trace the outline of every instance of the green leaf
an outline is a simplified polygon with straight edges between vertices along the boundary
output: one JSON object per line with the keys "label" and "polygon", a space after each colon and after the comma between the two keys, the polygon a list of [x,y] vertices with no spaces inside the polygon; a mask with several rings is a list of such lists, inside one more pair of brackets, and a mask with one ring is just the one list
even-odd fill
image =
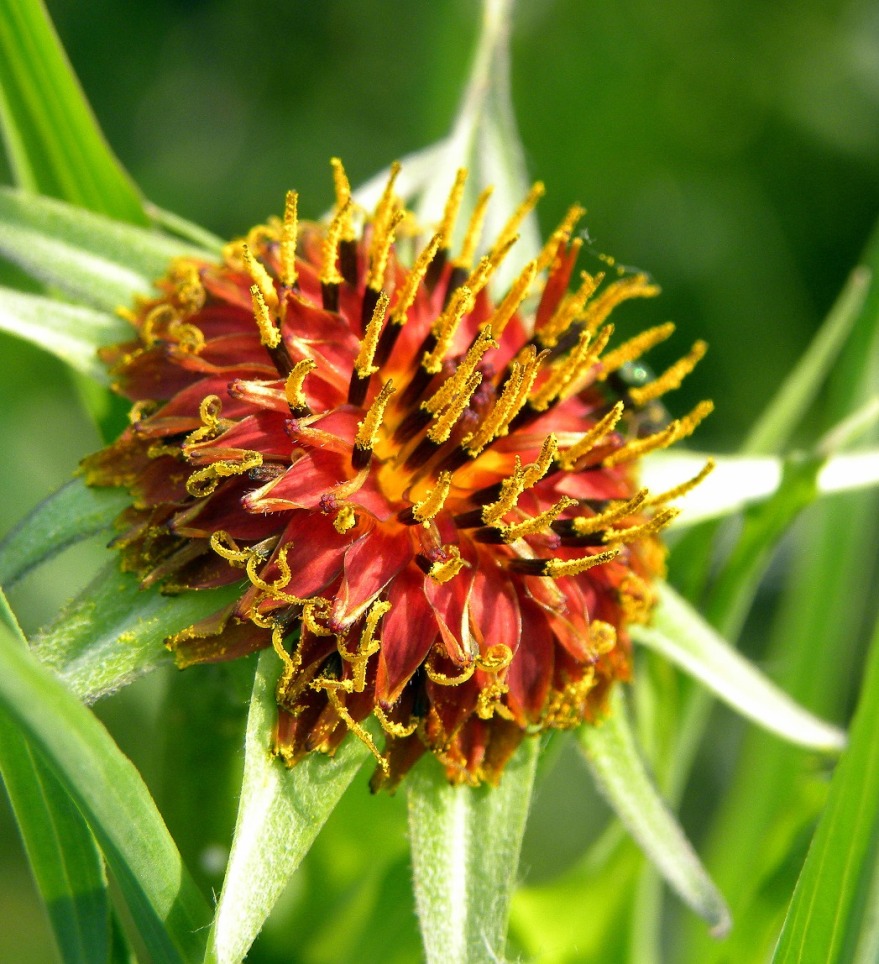
{"label": "green leaf", "polygon": [[103,530],[109,530],[118,514],[130,503],[130,496],[126,490],[117,488],[96,488],[87,486],[81,478],[74,478],[40,503],[12,530],[0,544],[0,585],[9,587],[39,564],[48,560],[64,549]]}
{"label": "green leaf", "polygon": [[191,243],[218,258],[226,242],[221,238],[204,228],[175,213],[159,207],[151,202],[146,202],[146,209],[154,225],[173,235]]}
{"label": "green leaf", "polygon": [[[34,754],[12,721],[0,710],[0,771],[27,853],[32,872],[47,912],[63,962],[89,962],[108,959],[110,944],[110,906],[103,861],[92,834],[72,800],[50,770]],[[14,627],[16,622],[1,591],[0,602],[6,624]],[[27,647],[19,629],[16,634],[22,649]],[[5,628],[0,625],[0,634],[6,634]]]}
{"label": "green leaf", "polygon": [[659,653],[679,666],[739,712],[764,728],[795,744],[825,751],[840,751],[845,745],[846,737],[843,731],[819,719],[801,707],[760,673],[752,664],[726,643],[723,639],[693,608],[667,585],[659,585],[660,605],[655,609],[651,626],[632,626],[630,631],[635,641]]}
{"label": "green leaf", "polygon": [[186,870],[142,779],[94,715],[49,671],[9,639],[0,634],[0,706],[53,771],[88,822],[117,881],[133,921],[154,961],[189,962],[202,954],[203,940],[200,930],[209,920],[209,911]]}
{"label": "green leaf", "polygon": [[245,743],[245,763],[238,816],[227,872],[209,939],[206,961],[227,964],[242,961],[284,888],[369,753],[365,745],[350,734],[332,759],[314,752],[289,770],[271,754],[271,736],[277,717],[275,688],[282,664],[272,649],[260,655],[253,689]]}
{"label": "green leaf", "polygon": [[38,634],[33,641],[34,651],[42,662],[53,669],[74,693],[82,698],[91,701],[114,691],[160,665],[172,662],[172,657],[163,644],[167,637],[222,609],[240,594],[240,586],[228,586],[217,589],[185,592],[175,596],[163,595],[156,589],[142,590],[135,574],[119,572],[118,561],[114,558],[87,588],[63,611],[52,625]]}
{"label": "green leaf", "polygon": [[136,293],[149,294],[154,280],[163,276],[173,258],[182,256],[215,259],[215,255],[159,233],[119,222],[56,200],[6,188],[0,188],[0,253],[36,278],[74,300],[108,311],[130,303]]}
{"label": "green leaf", "polygon": [[10,289],[0,288],[0,329],[30,342],[54,355],[74,369],[104,384],[110,381],[107,370],[97,356],[97,348],[129,339],[132,333],[131,326],[117,316],[84,307],[65,304],[45,297],[17,292]]}
{"label": "green leaf", "polygon": [[29,190],[62,198],[85,208],[131,222],[146,224],[146,218],[138,191],[110,149],[80,87],[43,4],[32,0],[1,0],[0,5],[0,117],[16,182]]}
{"label": "green leaf", "polygon": [[428,758],[407,777],[409,820],[416,901],[427,962],[491,962],[503,959],[509,911],[539,752],[539,740],[526,738],[507,766],[498,787],[482,786],[477,788],[450,785],[441,768]]}
{"label": "green leaf", "polygon": [[582,726],[578,732],[581,745],[597,783],[624,825],[682,900],[709,923],[714,935],[723,936],[732,924],[723,898],[709,878],[675,818],[660,796],[646,770],[638,752],[625,713],[625,703],[620,688],[616,686],[607,717],[600,724]]}
{"label": "green leaf", "polygon": [[850,746],[842,758],[833,779],[826,808],[814,838],[785,921],[773,961],[783,964],[811,959],[829,963],[868,964],[879,959],[879,918],[876,913],[879,896],[879,756],[876,752],[876,735],[879,730],[879,627],[877,623],[864,687],[852,726]]}

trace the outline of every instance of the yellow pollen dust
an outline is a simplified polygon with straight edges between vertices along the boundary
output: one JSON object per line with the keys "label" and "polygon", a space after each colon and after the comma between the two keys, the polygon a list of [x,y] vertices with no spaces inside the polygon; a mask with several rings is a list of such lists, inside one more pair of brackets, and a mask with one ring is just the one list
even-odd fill
{"label": "yellow pollen dust", "polygon": [[446,203],[438,233],[444,238],[446,247],[451,246],[457,216],[462,202],[465,185],[468,173],[466,168],[462,168],[457,171],[455,180]]}
{"label": "yellow pollen dust", "polygon": [[248,246],[243,245],[243,256],[247,271],[254,283],[258,288],[264,302],[267,307],[273,314],[278,315],[279,303],[273,280],[262,263],[254,258]]}
{"label": "yellow pollen dust", "polygon": [[716,466],[714,459],[708,458],[702,469],[692,478],[662,493],[650,497],[646,504],[651,506],[663,504],[667,502],[675,500],[685,495],[691,491],[696,487],[713,471]]}
{"label": "yellow pollen dust", "polygon": [[337,266],[339,245],[350,222],[352,202],[350,198],[339,208],[328,226],[323,245],[323,263],[320,274],[320,283],[325,286],[339,285],[343,280]]}
{"label": "yellow pollen dust", "polygon": [[544,411],[558,399],[568,397],[576,387],[580,379],[588,375],[592,367],[600,356],[613,332],[613,325],[607,325],[594,339],[591,332],[587,328],[582,331],[576,345],[568,355],[553,366],[548,377],[530,400],[531,406],[538,411]]}
{"label": "yellow pollen dust", "polygon": [[360,379],[366,378],[378,371],[378,366],[373,364],[376,349],[389,302],[389,298],[383,290],[379,297],[361,342],[360,350],[354,364],[355,371]]}
{"label": "yellow pollen dust", "polygon": [[391,167],[390,174],[373,215],[373,232],[369,250],[369,268],[367,276],[367,286],[378,291],[382,286],[389,251],[394,239],[394,230],[404,215],[402,211],[396,210],[396,202],[394,192],[395,183],[401,169],[400,162],[394,162]]}
{"label": "yellow pollen dust", "polygon": [[555,346],[560,338],[581,316],[587,302],[601,282],[601,275],[592,275],[584,270],[581,274],[581,284],[577,291],[565,296],[554,314],[540,330],[538,336],[542,345],[549,348]]}
{"label": "yellow pollen dust", "polygon": [[262,465],[263,457],[261,453],[256,451],[244,451],[238,458],[218,461],[192,473],[186,483],[187,492],[196,499],[213,494],[221,479],[243,474]]}
{"label": "yellow pollen dust", "polygon": [[605,655],[614,649],[617,644],[617,635],[615,627],[611,624],[600,620],[591,620],[589,638],[590,647],[596,655]]}
{"label": "yellow pollen dust", "polygon": [[622,530],[608,530],[603,537],[605,542],[616,545],[633,542],[655,533],[666,527],[680,514],[680,510],[669,508],[659,512],[645,523]]}
{"label": "yellow pollen dust", "polygon": [[692,372],[696,365],[706,353],[708,347],[704,341],[698,340],[693,346],[689,353],[677,361],[664,372],[648,384],[630,389],[629,394],[633,402],[637,405],[643,405],[658,398],[662,395],[679,387],[686,376]]}
{"label": "yellow pollen dust", "polygon": [[646,489],[641,489],[631,499],[615,503],[602,512],[590,517],[578,517],[571,522],[575,534],[581,536],[589,535],[605,529],[612,523],[635,513],[646,501],[648,493]]}
{"label": "yellow pollen dust", "polygon": [[537,516],[512,525],[501,527],[501,534],[505,542],[511,543],[522,537],[538,534],[545,529],[560,516],[562,512],[576,505],[577,501],[571,498],[563,496],[558,502]]}
{"label": "yellow pollen dust", "polygon": [[449,378],[445,379],[435,393],[420,406],[431,414],[435,414],[444,409],[458,397],[487,351],[498,346],[492,335],[492,328],[488,325],[484,325],[465,356],[459,364],[456,370]]}
{"label": "yellow pollen dust", "polygon": [[351,505],[345,505],[340,508],[333,521],[333,526],[338,533],[343,534],[355,526],[357,522],[355,511]]}
{"label": "yellow pollen dust", "polygon": [[616,306],[627,300],[638,297],[652,297],[658,294],[660,290],[658,286],[650,282],[646,275],[639,274],[622,279],[611,284],[594,300],[587,310],[585,316],[585,322],[588,329],[594,331],[600,327]]}
{"label": "yellow pollen dust", "polygon": [[[569,208],[563,220],[549,238],[540,253],[537,260],[538,271],[543,271],[549,268],[556,259],[560,244],[568,242],[576,225],[586,212],[582,206],[575,204]],[[576,242],[578,249],[583,245],[579,238]]]}
{"label": "yellow pollen dust", "polygon": [[395,391],[392,380],[389,379],[382,387],[370,406],[363,420],[359,422],[354,442],[357,447],[363,450],[372,450],[378,439],[378,434],[387,404]]}
{"label": "yellow pollen dust", "polygon": [[665,429],[643,438],[630,441],[604,459],[601,465],[609,467],[644,456],[649,452],[665,448],[691,435],[700,422],[713,410],[713,403],[708,400],[698,403],[691,412],[681,418],[670,423]]}
{"label": "yellow pollen dust", "polygon": [[554,578],[578,575],[596,566],[612,561],[619,553],[620,549],[612,549],[601,553],[571,560],[561,560],[555,559],[547,560],[544,566],[544,575]]}
{"label": "yellow pollen dust", "polygon": [[454,263],[455,267],[469,268],[472,263],[478,245],[487,211],[489,201],[493,192],[493,186],[488,186],[481,193],[476,203],[467,228],[460,252]]}
{"label": "yellow pollen dust", "polygon": [[220,417],[222,409],[222,402],[219,396],[211,394],[204,397],[199,406],[199,416],[203,425],[189,434],[183,444],[184,449],[207,439],[214,438],[228,426]]}
{"label": "yellow pollen dust", "polygon": [[284,217],[281,231],[280,250],[280,273],[282,285],[286,287],[293,287],[297,280],[297,273],[295,261],[295,256],[298,228],[298,216],[297,212],[298,194],[294,191],[288,191],[286,195]]}
{"label": "yellow pollen dust", "polygon": [[463,386],[459,395],[453,398],[444,412],[435,422],[427,432],[427,437],[436,444],[441,444],[448,440],[452,430],[467,407],[474,393],[481,383],[484,375],[477,371],[472,373]]}
{"label": "yellow pollen dust", "polygon": [[429,267],[443,241],[442,233],[436,233],[419,255],[407,276],[403,286],[396,298],[391,314],[390,323],[400,325],[405,323],[408,311],[414,302],[420,285],[423,281]]}
{"label": "yellow pollen dust", "polygon": [[450,347],[456,331],[462,319],[473,307],[473,294],[467,286],[463,286],[455,291],[446,308],[434,323],[433,328],[433,333],[437,343],[433,350],[424,354],[422,361],[422,365],[429,374],[436,374],[441,370],[443,361]]}
{"label": "yellow pollen dust", "polygon": [[618,401],[606,415],[596,423],[594,427],[572,446],[561,453],[559,460],[561,467],[566,471],[573,471],[578,461],[614,430],[624,411],[624,405],[623,401]]}
{"label": "yellow pollen dust", "polygon": [[513,475],[502,481],[498,500],[485,506],[482,511],[482,520],[485,525],[492,526],[499,522],[505,514],[513,510],[521,494],[536,483],[545,475],[557,452],[557,443],[554,435],[549,435],[545,439],[537,460],[523,468],[517,455]]}
{"label": "yellow pollen dust", "polygon": [[639,358],[653,347],[669,338],[675,330],[675,325],[671,321],[643,331],[611,351],[602,359],[601,370],[598,377],[602,380],[625,364]]}
{"label": "yellow pollen dust", "polygon": [[291,409],[301,409],[309,407],[303,389],[304,381],[308,374],[317,368],[316,362],[308,357],[296,363],[293,369],[287,377],[285,384],[285,397]]}
{"label": "yellow pollen dust", "polygon": [[258,285],[254,284],[250,287],[254,316],[262,344],[269,348],[275,348],[281,343],[281,333],[272,318],[262,292]]}
{"label": "yellow pollen dust", "polygon": [[528,295],[538,270],[537,260],[531,260],[513,283],[506,295],[494,312],[491,318],[492,327],[498,338],[502,335],[507,325],[524,300]]}
{"label": "yellow pollen dust", "polygon": [[369,657],[378,652],[380,648],[380,641],[374,638],[377,623],[391,608],[390,602],[384,601],[376,601],[368,610],[357,649],[353,652],[348,651],[340,641],[337,648],[342,659],[351,664],[353,679],[349,681],[344,681],[342,688],[346,689],[350,688],[354,692],[363,692],[366,684],[366,670]]}
{"label": "yellow pollen dust", "polygon": [[353,240],[356,236],[351,217],[352,211],[352,198],[350,184],[342,162],[339,158],[332,158],[330,163],[332,167],[336,200],[336,206],[337,212],[344,213],[340,229],[340,239],[346,241]]}
{"label": "yellow pollen dust", "polygon": [[513,242],[522,223],[531,212],[545,192],[543,182],[536,182],[531,188],[527,196],[519,205],[498,236],[490,254],[500,250]]}
{"label": "yellow pollen dust", "polygon": [[443,562],[435,562],[430,569],[428,575],[438,583],[443,584],[449,581],[460,572],[466,564],[465,560],[461,558],[459,548],[453,545],[443,547],[450,558]]}
{"label": "yellow pollen dust", "polygon": [[442,509],[451,487],[452,475],[450,471],[443,471],[439,475],[433,488],[419,501],[412,506],[412,514],[415,520],[426,526]]}

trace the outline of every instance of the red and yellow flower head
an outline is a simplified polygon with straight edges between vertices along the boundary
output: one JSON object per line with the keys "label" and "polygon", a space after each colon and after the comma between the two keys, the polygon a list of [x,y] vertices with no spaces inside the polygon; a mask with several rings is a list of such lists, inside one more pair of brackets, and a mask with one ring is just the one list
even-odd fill
{"label": "red and yellow flower head", "polygon": [[[394,786],[426,749],[436,754],[454,782],[495,781],[524,735],[595,720],[613,683],[630,675],[629,621],[648,619],[665,553],[656,535],[675,514],[667,504],[686,487],[653,497],[637,485],[638,459],[689,434],[710,407],[706,402],[678,421],[656,416],[658,396],[677,386],[705,350],[701,343],[659,378],[632,386],[620,370],[672,332],[661,325],[608,350],[611,311],[622,300],[655,294],[655,287],[641,274],[606,279],[583,271],[575,291],[567,290],[582,241],[571,238],[582,210],[575,208],[497,302],[488,287],[541,191],[535,188],[485,255],[475,259],[488,194],[481,196],[456,256],[450,245],[466,176],[459,172],[438,231],[424,243],[419,227],[394,195],[395,169],[372,216],[354,204],[341,163],[334,162],[338,207],[329,225],[297,223],[296,194],[288,194],[285,214],[225,247],[221,264],[181,259],[158,284],[161,296],[140,302],[131,314],[136,340],[105,352],[120,391],[134,401],[130,426],[118,441],[84,462],[90,484],[127,486],[133,498],[116,541],[126,567],[170,593],[237,583],[237,602],[167,640],[180,666],[229,659],[272,645],[283,667],[278,687],[277,753],[291,765],[312,749],[332,752],[351,729],[368,744],[379,762],[373,784]],[[383,732],[382,749],[364,725],[371,716]]]}

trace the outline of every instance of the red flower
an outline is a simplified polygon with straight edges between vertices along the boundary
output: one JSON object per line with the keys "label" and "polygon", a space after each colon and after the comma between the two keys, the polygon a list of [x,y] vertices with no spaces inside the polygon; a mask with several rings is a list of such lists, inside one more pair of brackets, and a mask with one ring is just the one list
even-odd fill
{"label": "red flower", "polygon": [[[131,425],[116,443],[84,462],[90,484],[128,486],[134,505],[122,515],[118,544],[125,567],[171,592],[240,583],[238,602],[167,641],[180,666],[234,658],[272,644],[284,666],[278,689],[277,753],[290,765],[313,749],[332,752],[350,729],[367,742],[380,763],[374,783],[394,785],[427,748],[437,755],[453,781],[494,781],[524,735],[595,720],[611,685],[631,672],[627,622],[648,618],[664,553],[656,534],[675,513],[665,505],[684,488],[653,499],[637,486],[636,469],[640,456],[689,434],[710,406],[704,404],[679,421],[669,421],[655,399],[678,384],[705,349],[701,343],[660,378],[634,387],[619,376],[622,368],[672,331],[660,325],[607,352],[612,308],[624,299],[653,295],[655,287],[639,274],[607,282],[584,271],[577,291],[566,292],[581,243],[570,239],[581,209],[575,208],[497,304],[487,284],[514,242],[517,226],[540,195],[535,189],[485,256],[472,266],[487,195],[480,200],[456,259],[448,248],[465,180],[459,173],[439,231],[419,249],[414,219],[393,197],[393,174],[374,214],[365,218],[353,203],[341,165],[335,161],[338,208],[330,225],[297,225],[295,194],[288,195],[286,213],[226,247],[221,265],[181,259],[131,316],[137,340],[106,352],[121,391],[135,402]],[[382,752],[362,724],[372,714],[385,732]]]}

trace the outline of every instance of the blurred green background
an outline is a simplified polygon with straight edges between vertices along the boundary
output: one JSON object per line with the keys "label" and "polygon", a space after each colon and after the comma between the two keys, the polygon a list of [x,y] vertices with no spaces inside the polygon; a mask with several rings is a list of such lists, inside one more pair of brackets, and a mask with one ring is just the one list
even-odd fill
{"label": "blurred green background", "polygon": [[[734,4],[710,0],[602,4],[565,0],[520,0],[513,36],[513,94],[530,173],[548,185],[539,213],[543,229],[551,229],[572,200],[584,203],[595,249],[651,273],[664,288],[660,300],[627,306],[620,323],[634,327],[673,318],[681,335],[651,358],[662,368],[697,337],[706,337],[712,350],[671,406],[678,412],[708,395],[718,410],[698,434],[699,447],[733,449],[814,333],[871,232],[879,203],[879,5],[867,0],[748,0]],[[316,216],[332,202],[329,156],[341,155],[355,185],[401,156],[442,136],[452,121],[480,15],[475,0],[294,2],[51,0],[47,6],[110,143],[149,199],[229,237],[280,209],[286,188],[299,189],[302,215]],[[1,336],[3,390],[0,394],[0,534],[71,474],[80,458],[100,443],[76,403],[76,389],[61,366],[36,350]],[[51,959],[50,941],[6,810],[0,838],[1,958],[18,961]],[[50,617],[102,551],[92,545],[54,564],[12,594],[28,630]],[[418,946],[409,908],[400,801],[382,800],[369,820],[387,821],[388,851],[376,873],[396,882],[404,961]],[[147,771],[158,750],[137,735],[156,703],[148,686],[101,710],[119,724],[119,741]],[[561,842],[555,832],[576,795],[568,788],[530,841],[526,857],[539,874],[581,847],[577,831]],[[241,700],[229,712],[240,719]]]}

